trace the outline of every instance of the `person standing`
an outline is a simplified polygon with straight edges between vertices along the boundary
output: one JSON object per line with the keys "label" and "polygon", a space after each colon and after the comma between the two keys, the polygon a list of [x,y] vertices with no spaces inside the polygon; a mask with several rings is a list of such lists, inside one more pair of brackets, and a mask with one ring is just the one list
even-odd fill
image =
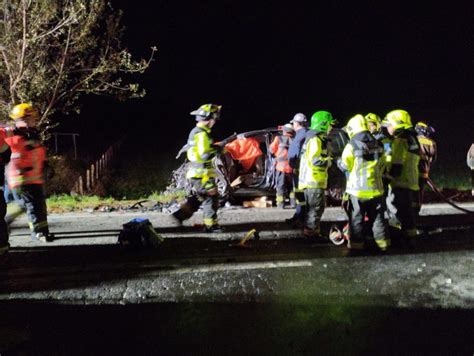
{"label": "person standing", "polygon": [[419,176],[419,192],[416,207],[416,214],[419,215],[423,202],[424,191],[428,180],[431,167],[437,158],[437,145],[433,138],[435,132],[434,128],[423,122],[419,122],[415,125],[415,129],[420,146]]}
{"label": "person standing", "polygon": [[[6,200],[5,202],[4,194],[0,194],[0,255],[7,253],[9,249],[8,227],[5,220],[7,209]],[[11,150],[2,137],[0,137],[0,170],[4,173],[5,166],[10,160],[11,154]],[[5,187],[5,174],[1,174],[0,179],[0,187]]]}
{"label": "person standing", "polygon": [[303,191],[305,200],[304,221],[303,235],[306,237],[316,238],[321,237],[320,221],[325,208],[326,199],[325,193],[328,183],[328,169],[331,163],[327,148],[327,138],[334,122],[332,114],[326,111],[319,111],[314,113],[311,119],[311,125],[302,147],[299,171],[299,176],[298,189]]}
{"label": "person standing", "polygon": [[211,130],[220,118],[221,106],[213,104],[205,104],[189,114],[194,115],[197,122],[195,127],[190,132],[186,146],[187,158],[189,162],[189,167],[186,174],[186,178],[189,182],[192,188],[191,193],[177,211],[172,214],[180,223],[189,218],[202,206],[203,212],[204,230],[211,233],[224,231],[219,225],[217,219],[217,212],[219,203],[217,186],[215,181],[216,171],[213,165],[213,159],[221,148],[215,144],[211,135]]}
{"label": "person standing", "polygon": [[278,208],[284,208],[284,204],[287,194],[290,199],[290,204],[294,209],[295,205],[295,199],[293,185],[293,169],[289,166],[288,157],[288,149],[293,139],[295,132],[291,124],[287,124],[282,127],[282,135],[276,136],[270,145],[270,149],[276,160],[275,168],[276,176],[276,202]]}
{"label": "person standing", "polygon": [[38,110],[31,103],[22,103],[13,107],[9,117],[15,121],[15,128],[0,128],[0,135],[10,147],[12,152],[7,174],[7,181],[9,186],[18,196],[22,200],[27,213],[32,239],[43,242],[49,242],[53,240],[53,235],[49,233],[46,202],[44,194],[44,171],[46,159],[46,149],[41,141],[39,130],[37,128],[40,118]]}
{"label": "person standing", "polygon": [[414,198],[419,190],[419,172],[420,146],[416,134],[413,127],[409,113],[404,110],[395,110],[388,113],[384,119],[388,132],[393,137],[392,146],[392,157],[389,167],[390,191],[388,199],[390,202],[389,209],[395,209],[389,215],[389,222],[390,226],[401,232],[401,238],[410,244],[414,242],[417,234],[414,202]]}
{"label": "person standing", "polygon": [[295,132],[295,136],[288,149],[288,161],[289,165],[293,170],[293,183],[296,205],[296,209],[293,217],[285,220],[289,225],[296,225],[302,222],[304,218],[304,208],[305,200],[303,191],[298,189],[299,168],[301,151],[303,145],[308,131],[307,124],[307,119],[305,115],[301,113],[297,113],[290,122],[293,126]]}
{"label": "person standing", "polygon": [[382,143],[370,134],[366,119],[360,114],[351,118],[344,129],[349,135],[350,141],[345,147],[340,160],[340,165],[347,173],[346,192],[349,197],[348,209],[350,232],[350,238],[347,248],[360,250],[371,246],[365,232],[372,231],[374,240],[378,248],[383,251],[387,250],[390,245],[384,215],[385,210],[384,197],[384,189],[382,177],[385,166],[384,149]]}

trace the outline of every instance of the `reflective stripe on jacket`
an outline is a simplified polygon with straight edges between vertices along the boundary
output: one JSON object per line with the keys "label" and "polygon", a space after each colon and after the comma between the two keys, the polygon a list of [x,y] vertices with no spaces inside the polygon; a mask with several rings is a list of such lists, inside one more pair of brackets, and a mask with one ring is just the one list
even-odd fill
{"label": "reflective stripe on jacket", "polygon": [[419,135],[418,140],[420,144],[420,152],[419,173],[420,177],[425,178],[429,178],[429,174],[431,166],[437,158],[437,149],[435,141],[427,137]]}
{"label": "reflective stripe on jacket", "polygon": [[354,136],[346,146],[342,154],[341,160],[342,166],[349,174],[347,179],[346,188],[347,193],[362,199],[371,199],[383,195],[384,190],[382,178],[385,165],[385,157],[382,143],[378,141],[366,131],[364,131]]}
{"label": "reflective stripe on jacket", "polygon": [[298,189],[313,188],[318,188],[327,189],[328,174],[327,172],[330,164],[330,159],[327,152],[327,136],[322,133],[318,133],[312,130],[309,130],[302,148],[300,159]]}
{"label": "reflective stripe on jacket", "polygon": [[10,147],[12,152],[7,174],[8,184],[10,188],[16,188],[23,185],[36,184],[44,184],[44,163],[46,159],[46,149],[41,143],[37,130],[25,128],[0,128],[0,135]]}
{"label": "reflective stripe on jacket", "polygon": [[215,168],[213,167],[212,160],[215,156],[217,151],[213,146],[213,140],[210,134],[212,129],[199,122],[194,129],[189,133],[188,142],[187,158],[191,163],[186,175],[186,178],[211,178],[216,176]]}
{"label": "reflective stripe on jacket", "polygon": [[288,155],[288,149],[290,144],[292,140],[289,136],[282,135],[280,136],[276,136],[270,146],[271,151],[276,158],[276,170],[281,172],[288,173],[292,173],[293,169],[289,166]]}
{"label": "reflective stripe on jacket", "polygon": [[390,175],[392,179],[390,183],[391,187],[396,188],[403,188],[416,191],[419,190],[419,185],[418,181],[419,175],[420,146],[414,130],[409,129],[407,130],[400,130],[396,132],[392,142],[392,159],[390,171]]}

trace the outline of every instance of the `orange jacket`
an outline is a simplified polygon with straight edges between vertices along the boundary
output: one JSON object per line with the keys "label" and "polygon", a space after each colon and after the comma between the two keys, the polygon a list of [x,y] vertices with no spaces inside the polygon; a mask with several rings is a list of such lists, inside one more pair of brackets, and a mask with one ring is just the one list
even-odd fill
{"label": "orange jacket", "polygon": [[38,184],[44,184],[44,178],[43,174],[44,168],[44,163],[46,159],[46,148],[42,145],[38,134],[36,130],[25,128],[0,128],[0,136],[10,147],[12,152],[7,174],[7,180],[10,188],[16,188],[23,185]]}
{"label": "orange jacket", "polygon": [[419,176],[423,178],[429,178],[429,174],[432,164],[436,161],[437,155],[437,147],[436,143],[433,139],[420,135],[419,134],[418,139],[420,146]]}
{"label": "orange jacket", "polygon": [[229,152],[233,160],[239,161],[243,168],[243,171],[246,172],[254,165],[256,159],[263,154],[259,146],[259,142],[254,138],[239,138],[225,145],[226,152]]}
{"label": "orange jacket", "polygon": [[291,142],[291,137],[284,135],[276,136],[270,146],[271,153],[276,157],[276,170],[286,173],[292,173],[293,171],[289,164],[288,157],[288,148]]}

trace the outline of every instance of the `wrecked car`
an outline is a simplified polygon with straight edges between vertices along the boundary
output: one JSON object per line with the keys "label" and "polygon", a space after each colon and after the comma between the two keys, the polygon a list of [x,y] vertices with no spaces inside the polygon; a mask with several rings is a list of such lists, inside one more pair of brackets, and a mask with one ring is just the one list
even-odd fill
{"label": "wrecked car", "polygon": [[[271,154],[270,145],[276,135],[282,135],[281,127],[275,127],[232,135],[222,141],[226,148],[225,152],[217,155],[213,162],[217,172],[216,180],[220,197],[222,203],[229,202],[234,203],[246,198],[265,197],[273,198],[275,194],[275,157]],[[337,168],[334,163],[329,171],[330,176],[327,194],[329,204],[339,204],[344,187],[345,181],[343,174]],[[328,153],[335,159],[340,156],[348,139],[347,135],[342,129],[333,129],[328,138]],[[179,168],[173,171],[167,191],[183,190],[188,194],[191,188],[185,177],[189,162],[185,161]]]}

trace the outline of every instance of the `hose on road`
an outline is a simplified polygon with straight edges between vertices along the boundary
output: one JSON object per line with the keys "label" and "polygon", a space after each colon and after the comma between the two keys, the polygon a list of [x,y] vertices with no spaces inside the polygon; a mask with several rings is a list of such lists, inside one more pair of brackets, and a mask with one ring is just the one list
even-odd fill
{"label": "hose on road", "polygon": [[447,203],[456,209],[468,214],[474,214],[474,211],[471,211],[467,209],[463,208],[459,206],[450,199],[444,196],[437,186],[434,183],[429,177],[427,180],[427,185]]}

